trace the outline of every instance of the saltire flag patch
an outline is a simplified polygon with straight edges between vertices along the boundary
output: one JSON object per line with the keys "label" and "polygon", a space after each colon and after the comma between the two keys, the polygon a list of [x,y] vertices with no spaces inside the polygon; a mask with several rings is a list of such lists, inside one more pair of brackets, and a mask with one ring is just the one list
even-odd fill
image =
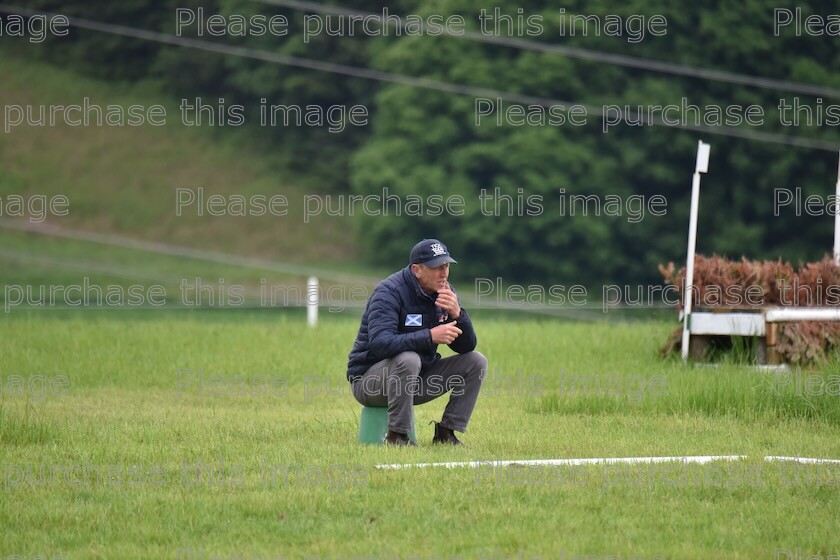
{"label": "saltire flag patch", "polygon": [[405,326],[418,326],[418,327],[422,326],[422,314],[407,314],[405,321]]}

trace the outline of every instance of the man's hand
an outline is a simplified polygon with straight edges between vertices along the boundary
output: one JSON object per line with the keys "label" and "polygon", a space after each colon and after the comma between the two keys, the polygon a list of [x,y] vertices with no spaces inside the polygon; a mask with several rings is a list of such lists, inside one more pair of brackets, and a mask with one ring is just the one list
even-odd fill
{"label": "man's hand", "polygon": [[451,289],[448,283],[447,283],[445,288],[441,289],[437,294],[437,298],[435,302],[436,306],[447,312],[451,319],[455,319],[459,318],[461,309],[458,303],[458,300],[456,295]]}
{"label": "man's hand", "polygon": [[463,331],[455,326],[457,321],[452,322],[439,325],[430,330],[433,344],[443,344],[450,345]]}

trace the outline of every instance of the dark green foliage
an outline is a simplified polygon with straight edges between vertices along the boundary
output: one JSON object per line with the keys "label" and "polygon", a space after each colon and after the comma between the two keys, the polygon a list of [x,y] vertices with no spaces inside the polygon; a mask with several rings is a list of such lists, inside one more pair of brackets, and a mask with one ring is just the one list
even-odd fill
{"label": "dark green foliage", "polygon": [[[535,217],[485,217],[474,210],[463,218],[429,218],[409,225],[405,219],[372,218],[361,224],[372,255],[383,263],[402,258],[407,236],[419,233],[443,237],[464,260],[467,275],[508,277],[546,282],[656,282],[655,266],[664,259],[684,260],[691,178],[697,139],[713,144],[711,168],[703,183],[698,250],[736,255],[816,259],[831,246],[832,219],[795,216],[793,207],[784,208],[780,217],[773,216],[773,189],[803,187],[806,193],[833,194],[837,154],[722,137],[710,134],[657,127],[617,127],[604,134],[595,115],[587,127],[474,126],[472,101],[460,97],[387,85],[380,94],[374,138],[355,156],[353,180],[357,192],[375,192],[385,184],[405,193],[439,190],[475,196],[482,187],[516,196],[518,187],[543,197],[544,213]],[[403,41],[374,61],[379,68],[413,74],[422,68],[437,79],[596,105],[613,104],[637,106],[677,104],[684,95],[694,105],[759,104],[767,110],[763,131],[837,140],[836,131],[804,127],[783,129],[775,112],[781,92],[665,75],[598,64],[546,54],[488,47],[453,39]],[[664,14],[668,20],[668,35],[634,44],[612,37],[558,37],[549,33],[549,23],[558,21],[558,11],[547,3],[531,3],[526,14],[543,13],[546,26],[544,40],[561,44],[785,80],[796,74],[799,81],[830,87],[838,86],[836,50],[819,48],[817,38],[773,37],[773,6],[766,1],[710,6],[669,2],[645,3],[564,2],[568,14]],[[625,217],[560,216],[556,205],[562,189],[567,193],[628,196],[663,194],[668,200],[667,217],[649,216],[634,224]],[[452,13],[477,11],[480,6],[446,3]],[[507,13],[515,13],[517,2],[498,2]]]}

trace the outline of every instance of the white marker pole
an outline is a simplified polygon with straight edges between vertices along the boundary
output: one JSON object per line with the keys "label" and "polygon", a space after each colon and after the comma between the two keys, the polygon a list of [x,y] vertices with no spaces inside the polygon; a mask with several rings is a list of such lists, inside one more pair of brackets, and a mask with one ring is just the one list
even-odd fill
{"label": "white marker pole", "polygon": [[835,206],[835,221],[834,244],[834,258],[835,264],[840,265],[840,156],[838,159],[838,177],[836,185]]}
{"label": "white marker pole", "polygon": [[315,277],[309,277],[307,285],[307,322],[310,327],[314,327],[317,325],[319,300],[319,280]]}
{"label": "white marker pole", "polygon": [[710,145],[698,140],[698,145],[695,170],[693,177],[687,254],[683,319],[683,327],[681,353],[684,363],[688,357],[690,334],[690,316],[692,309],[692,295],[696,241],[696,236],[699,205],[700,173],[708,172],[708,167],[710,152]]}

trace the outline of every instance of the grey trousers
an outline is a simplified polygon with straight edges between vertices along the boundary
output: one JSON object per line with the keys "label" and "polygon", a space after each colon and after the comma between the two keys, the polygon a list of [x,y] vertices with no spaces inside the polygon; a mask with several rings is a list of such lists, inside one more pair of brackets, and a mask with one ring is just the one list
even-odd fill
{"label": "grey trousers", "polygon": [[388,430],[405,434],[409,433],[412,425],[413,405],[425,403],[452,391],[440,424],[447,428],[461,432],[465,432],[487,370],[487,359],[478,352],[473,351],[440,359],[433,365],[423,370],[419,355],[414,352],[404,352],[376,363],[362,376],[353,381],[352,390],[354,397],[364,406],[381,407],[388,406]]}

